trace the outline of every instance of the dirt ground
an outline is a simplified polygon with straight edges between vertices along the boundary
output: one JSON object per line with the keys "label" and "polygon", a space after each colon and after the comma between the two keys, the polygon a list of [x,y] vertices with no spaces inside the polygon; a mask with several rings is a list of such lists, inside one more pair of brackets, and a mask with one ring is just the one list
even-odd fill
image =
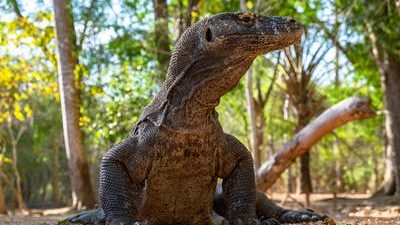
{"label": "dirt ground", "polygon": [[[269,196],[276,202],[287,208],[297,209],[306,208],[310,208],[317,212],[325,213],[335,221],[337,225],[400,225],[400,198],[388,197],[383,197],[370,199],[368,194],[340,194],[334,199],[332,194],[312,194],[310,197],[310,206],[306,207],[305,202],[305,196],[293,194],[288,197],[286,194],[270,194]],[[330,223],[308,223],[311,225],[324,224],[331,225]]]}
{"label": "dirt ground", "polygon": [[[335,221],[337,225],[400,225],[400,198],[385,197],[374,199],[368,199],[368,195],[358,194],[343,194],[338,196],[336,200],[332,199],[332,195],[328,194],[313,194],[310,198],[311,205],[308,207],[316,211],[324,213],[328,215]],[[69,208],[61,208],[59,209],[37,210],[32,210],[30,216],[16,215],[12,215],[0,216],[0,225],[55,225],[69,214]],[[276,202],[283,205],[288,208],[300,209],[305,207],[305,197],[302,195],[297,195],[293,194],[289,196],[282,194],[273,193],[268,195]],[[329,222],[320,222],[316,223],[307,223],[310,225],[332,225],[335,223]]]}

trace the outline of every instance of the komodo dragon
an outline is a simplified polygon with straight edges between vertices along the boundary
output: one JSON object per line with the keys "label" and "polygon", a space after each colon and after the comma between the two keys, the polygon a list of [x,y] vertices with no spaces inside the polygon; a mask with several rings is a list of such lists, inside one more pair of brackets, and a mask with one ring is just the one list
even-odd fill
{"label": "komodo dragon", "polygon": [[[275,50],[284,48],[299,41],[303,32],[303,26],[293,19],[263,16],[251,13],[221,13],[197,22],[183,33],[177,42],[172,55],[165,82],[151,104],[145,108],[140,119],[129,135],[105,154],[101,162],[100,177],[100,194],[101,208],[79,214],[68,219],[70,223],[105,223],[109,225],[147,224],[156,225],[211,225],[216,223],[212,220],[212,209],[225,219],[221,224],[242,225],[264,224],[271,225],[292,222],[302,222],[322,220],[326,217],[309,211],[298,211],[283,209],[272,202],[264,194],[256,192],[253,164],[251,155],[244,145],[233,136],[224,132],[218,120],[215,109],[223,95],[234,88],[257,56]],[[216,188],[218,178],[222,179],[222,188]]]}

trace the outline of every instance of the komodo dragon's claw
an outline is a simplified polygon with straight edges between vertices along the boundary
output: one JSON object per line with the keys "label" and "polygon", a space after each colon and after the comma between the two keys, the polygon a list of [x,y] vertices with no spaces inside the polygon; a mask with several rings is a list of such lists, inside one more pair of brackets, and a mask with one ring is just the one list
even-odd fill
{"label": "komodo dragon's claw", "polygon": [[150,225],[150,224],[147,220],[141,221],[134,221],[126,222],[122,222],[119,220],[115,221],[113,221],[109,224],[112,225]]}
{"label": "komodo dragon's claw", "polygon": [[314,210],[309,209],[306,209],[302,210],[298,210],[300,211],[292,210],[286,210],[282,212],[278,219],[280,223],[293,223],[310,222],[321,221],[326,220],[327,216],[323,214],[318,214],[313,211]]}
{"label": "komodo dragon's claw", "polygon": [[269,218],[267,219],[262,219],[261,225],[281,225],[281,223],[277,220],[273,218]]}
{"label": "komodo dragon's claw", "polygon": [[[82,212],[75,215],[73,215],[65,219],[67,221],[71,224],[98,225],[102,225],[106,224],[106,220],[104,212],[102,208],[98,208],[96,209]],[[113,221],[112,220],[111,225],[150,225],[150,224],[147,220],[143,221],[140,221],[122,222],[119,220],[117,221]]]}
{"label": "komodo dragon's claw", "polygon": [[105,215],[101,207],[93,210],[81,212],[75,215],[70,216],[65,219],[67,221],[71,224],[89,224],[100,225],[105,224],[106,220],[105,219]]}
{"label": "komodo dragon's claw", "polygon": [[237,219],[237,220],[229,222],[228,220],[223,220],[222,224],[220,225],[281,225],[281,223],[275,219],[273,218],[269,218],[267,219],[262,219],[261,221],[257,220],[252,220],[247,223],[244,223],[241,219]]}

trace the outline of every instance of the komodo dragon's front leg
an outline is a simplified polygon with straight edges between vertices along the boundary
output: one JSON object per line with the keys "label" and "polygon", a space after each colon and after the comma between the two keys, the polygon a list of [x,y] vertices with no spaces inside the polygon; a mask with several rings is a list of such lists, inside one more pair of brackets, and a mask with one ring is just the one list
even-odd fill
{"label": "komodo dragon's front leg", "polygon": [[219,154],[218,171],[218,177],[223,178],[222,190],[223,188],[223,200],[226,206],[224,210],[223,217],[231,224],[258,224],[256,216],[256,188],[254,174],[253,164],[251,155],[244,145],[241,143],[234,137],[230,135],[225,135],[225,149]]}
{"label": "komodo dragon's front leg", "polygon": [[139,146],[137,137],[129,136],[106,153],[102,160],[100,172],[100,201],[109,225],[128,225],[133,224],[138,225],[147,223],[138,221],[138,214],[142,206],[145,177],[150,158],[151,157],[143,157],[146,151],[146,146]]}
{"label": "komodo dragon's front leg", "polygon": [[138,225],[147,223],[137,221],[138,211],[140,210],[143,190],[143,182],[146,176],[139,171],[146,171],[146,158],[138,156],[137,137],[129,136],[106,153],[101,162],[100,175],[100,193],[101,208],[89,211],[85,211],[67,218],[66,221],[73,224],[77,223],[82,224],[100,224],[121,225]]}
{"label": "komodo dragon's front leg", "polygon": [[[257,191],[256,196],[256,213],[257,217],[263,225],[278,225],[282,223],[299,223],[316,221],[320,221],[326,219],[327,217],[326,215],[314,213],[314,212],[308,209],[306,210],[295,210],[285,209],[279,206],[269,199],[264,193]],[[222,187],[221,185],[217,185],[215,197],[213,203],[213,208],[215,212],[219,215],[223,217],[227,217],[227,209],[228,207],[225,202]]]}
{"label": "komodo dragon's front leg", "polygon": [[216,194],[214,199],[213,206],[215,212],[228,220],[232,224],[240,224],[239,220],[248,220],[249,225],[254,221],[259,221],[265,225],[278,225],[281,223],[295,223],[317,221],[324,220],[327,216],[318,214],[308,210],[300,211],[285,209],[277,205],[269,199],[264,193],[256,191],[254,180],[254,173],[251,155],[244,145],[234,137],[230,135],[226,135],[226,139],[227,147],[224,153],[220,172],[224,180],[222,187],[218,186],[216,190]]}

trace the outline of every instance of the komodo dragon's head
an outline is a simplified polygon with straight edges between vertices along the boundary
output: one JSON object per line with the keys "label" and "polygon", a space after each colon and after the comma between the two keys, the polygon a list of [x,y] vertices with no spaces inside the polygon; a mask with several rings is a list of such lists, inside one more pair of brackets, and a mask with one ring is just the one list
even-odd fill
{"label": "komodo dragon's head", "polygon": [[165,82],[159,94],[154,100],[154,105],[147,110],[151,110],[156,105],[165,105],[166,101],[171,109],[176,110],[183,107],[187,109],[204,111],[215,108],[221,97],[235,86],[257,56],[275,50],[284,48],[299,41],[303,32],[303,25],[290,18],[261,16],[253,13],[243,12],[241,13],[223,13],[201,20],[185,31],[178,40],[173,51]]}

